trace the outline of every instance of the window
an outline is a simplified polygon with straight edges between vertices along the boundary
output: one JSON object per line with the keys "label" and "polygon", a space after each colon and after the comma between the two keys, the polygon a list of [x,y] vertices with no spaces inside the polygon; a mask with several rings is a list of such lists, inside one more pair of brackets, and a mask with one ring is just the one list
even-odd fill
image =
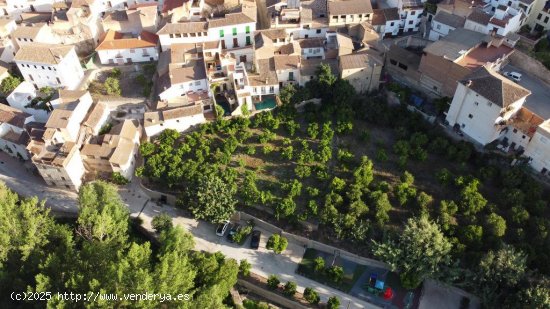
{"label": "window", "polygon": [[60,84],[61,84],[61,83],[60,79],[56,77],[57,83]]}
{"label": "window", "polygon": [[404,64],[400,63],[399,62],[398,67],[406,71],[408,68],[408,66]]}
{"label": "window", "polygon": [[221,29],[219,31],[219,36],[223,38],[224,36],[224,31],[225,30]]}
{"label": "window", "polygon": [[474,102],[474,105],[477,106],[479,105],[479,102]]}
{"label": "window", "polygon": [[321,32],[321,29],[317,29],[316,32],[318,34],[322,33]]}
{"label": "window", "polygon": [[539,13],[537,17],[537,20],[540,20],[542,17],[542,13]]}
{"label": "window", "polygon": [[246,34],[249,34],[250,32],[250,26],[246,26],[245,30]]}
{"label": "window", "polygon": [[492,103],[491,102],[487,102],[487,106],[491,107],[492,105]]}
{"label": "window", "polygon": [[441,25],[439,24],[437,24],[436,29],[440,30],[441,29]]}
{"label": "window", "polygon": [[391,22],[390,25],[391,26],[393,27],[394,26],[394,22]]}
{"label": "window", "polygon": [[474,117],[472,116],[474,115],[470,114],[469,113],[468,118],[472,119]]}
{"label": "window", "polygon": [[41,66],[42,70],[45,70],[45,67],[43,66]]}
{"label": "window", "polygon": [[135,49],[130,49],[130,53],[135,53]]}
{"label": "window", "polygon": [[465,128],[465,124],[463,124],[462,123],[461,128]]}
{"label": "window", "polygon": [[393,65],[397,65],[397,61],[393,59],[390,59],[390,63]]}
{"label": "window", "polygon": [[274,86],[270,86],[269,91],[271,92],[269,93],[274,93]]}
{"label": "window", "polygon": [[345,19],[346,17],[346,15],[341,15],[340,18]]}
{"label": "window", "polygon": [[545,16],[544,23],[547,23],[549,19],[548,15],[546,18]]}
{"label": "window", "polygon": [[414,24],[413,23],[413,20],[411,20],[407,23],[410,25]]}
{"label": "window", "polygon": [[237,28],[233,28],[232,31],[232,33],[234,36],[237,35]]}
{"label": "window", "polygon": [[513,133],[517,133],[517,129],[513,129]]}
{"label": "window", "polygon": [[522,139],[525,139],[527,137],[524,135],[522,135]]}
{"label": "window", "polygon": [[289,76],[288,80],[291,81],[295,80],[294,79],[294,72],[289,72]]}
{"label": "window", "polygon": [[412,11],[410,15],[411,15],[411,16],[416,14],[416,11]]}
{"label": "window", "polygon": [[246,38],[246,43],[247,47],[249,45],[251,45],[251,38],[252,37],[248,36]]}
{"label": "window", "polygon": [[195,85],[198,86],[202,83],[199,81],[195,81]]}
{"label": "window", "polygon": [[512,5],[512,1],[509,1],[508,4],[508,6],[511,6]]}

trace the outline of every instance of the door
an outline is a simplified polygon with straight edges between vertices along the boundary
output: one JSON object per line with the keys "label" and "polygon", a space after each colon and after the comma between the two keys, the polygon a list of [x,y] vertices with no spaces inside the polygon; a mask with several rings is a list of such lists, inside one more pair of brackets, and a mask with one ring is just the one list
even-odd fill
{"label": "door", "polygon": [[226,47],[225,40],[223,40],[221,41],[222,45],[221,43],[222,47],[221,45],[222,49],[226,49]]}
{"label": "door", "polygon": [[241,55],[240,58],[240,62],[246,62],[247,60],[247,59],[246,55]]}
{"label": "door", "polygon": [[237,38],[233,38],[233,48],[239,47],[238,40]]}

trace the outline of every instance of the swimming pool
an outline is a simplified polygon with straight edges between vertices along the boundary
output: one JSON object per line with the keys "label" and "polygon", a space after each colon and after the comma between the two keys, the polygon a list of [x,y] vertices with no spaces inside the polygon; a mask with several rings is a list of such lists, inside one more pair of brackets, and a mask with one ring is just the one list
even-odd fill
{"label": "swimming pool", "polygon": [[255,103],[255,106],[256,110],[272,109],[276,107],[275,97],[265,97],[261,102]]}

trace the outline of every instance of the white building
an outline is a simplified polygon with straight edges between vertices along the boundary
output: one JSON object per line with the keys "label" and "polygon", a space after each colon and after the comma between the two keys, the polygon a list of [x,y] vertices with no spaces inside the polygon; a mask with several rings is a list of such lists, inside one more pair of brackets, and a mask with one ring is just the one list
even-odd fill
{"label": "white building", "polygon": [[22,46],[15,56],[14,60],[25,80],[33,84],[37,89],[42,87],[65,88],[69,90],[77,88],[84,76],[84,72],[77,57],[74,46],[66,45],[58,45],[38,43],[33,43]]}
{"label": "white building", "polygon": [[32,154],[32,161],[39,173],[48,185],[77,191],[81,185],[85,170],[78,145],[73,142],[57,143],[44,137],[43,141],[34,140],[29,144],[27,148]]}
{"label": "white building", "polygon": [[193,105],[191,106],[179,107],[171,109],[159,111],[147,112],[144,115],[144,126],[147,137],[151,137],[159,134],[166,129],[173,129],[179,132],[187,131],[191,127],[198,124],[206,122],[206,118],[204,117],[203,110],[200,105]]}
{"label": "white building", "polygon": [[373,14],[373,9],[370,1],[354,0],[349,0],[345,1],[339,0],[329,1],[328,2],[329,27],[341,27],[343,26],[358,24],[365,21],[371,21]]}
{"label": "white building", "polygon": [[429,40],[434,41],[438,40],[442,37],[448,35],[451,31],[464,26],[465,22],[465,18],[461,16],[448,13],[448,12],[439,10],[432,20],[431,24],[431,28],[429,34]]}
{"label": "white building", "polygon": [[383,60],[377,56],[364,53],[356,53],[352,54],[339,56],[339,67],[340,77],[343,79],[348,80],[358,93],[366,93],[378,90],[380,81],[380,77],[383,65]]}
{"label": "white building", "polygon": [[28,160],[29,158],[28,152],[26,148],[29,141],[29,136],[25,129],[25,125],[30,122],[34,121],[33,116],[19,110],[0,103],[0,149],[13,157],[19,158],[23,160]]}
{"label": "white building", "polygon": [[399,34],[401,17],[399,13],[399,9],[396,7],[390,7],[392,8],[378,9],[374,10],[373,18],[371,22],[373,29],[383,37],[388,36],[395,36]]}
{"label": "white building", "polygon": [[17,86],[7,97],[6,99],[9,105],[17,109],[25,112],[34,116],[35,120],[39,122],[45,123],[48,119],[49,115],[47,111],[42,109],[36,109],[31,107],[27,107],[31,104],[31,101],[37,97],[37,89],[30,82],[24,81]]}
{"label": "white building", "polygon": [[109,30],[105,35],[102,41],[96,49],[101,63],[104,64],[125,64],[139,62],[148,62],[158,60],[158,37],[154,34],[143,30],[140,35],[136,36],[121,33],[111,30]]}
{"label": "white building", "polygon": [[5,0],[0,3],[0,9],[3,15],[8,15],[18,19],[22,13],[27,12],[51,12],[53,3],[57,1],[54,0]]}
{"label": "white building", "polygon": [[282,88],[288,84],[297,85],[301,79],[300,73],[301,63],[301,56],[276,55],[274,58],[274,63],[275,69],[279,83],[279,88]]}
{"label": "white building", "polygon": [[550,175],[549,170],[550,172],[550,119],[539,125],[530,142],[527,146],[524,155],[530,159],[529,163],[533,169],[539,172],[544,175]]}
{"label": "white building", "polygon": [[32,42],[41,43],[48,43],[52,44],[55,43],[59,43],[53,35],[51,28],[45,24],[39,24],[32,26],[25,26],[23,25],[18,27],[13,31],[11,35],[16,45],[19,47],[25,46],[34,43]]}
{"label": "white building", "polygon": [[17,51],[17,47],[13,42],[11,34],[17,27],[14,18],[10,16],[0,16],[0,61],[7,63],[11,63]]}
{"label": "white building", "polygon": [[55,141],[56,143],[61,143],[69,141],[78,142],[80,134],[80,126],[86,117],[93,103],[93,99],[88,91],[80,91],[60,90],[58,98],[57,98],[51,102],[54,109],[51,113],[45,126],[46,128],[44,138]]}
{"label": "white building", "polygon": [[499,74],[484,67],[483,66],[459,82],[453,99],[450,107],[447,113],[446,120],[449,125],[459,129],[471,138],[480,144],[485,145],[493,141],[502,137],[503,133],[502,129],[506,126],[508,121],[517,113],[522,106],[526,98],[531,92]]}
{"label": "white building", "polygon": [[494,33],[503,36],[517,32],[526,19],[525,14],[521,11],[504,5],[500,5],[493,10],[495,11],[484,11],[480,9],[474,9],[468,16],[465,23],[464,28],[470,30],[486,34]]}

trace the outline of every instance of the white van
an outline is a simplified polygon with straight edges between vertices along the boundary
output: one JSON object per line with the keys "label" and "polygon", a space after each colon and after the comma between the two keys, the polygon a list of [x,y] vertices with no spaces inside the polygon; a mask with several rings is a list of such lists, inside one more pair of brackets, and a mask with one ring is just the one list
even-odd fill
{"label": "white van", "polygon": [[521,74],[517,72],[505,72],[504,75],[509,78],[515,81],[516,82],[520,82],[521,80],[522,74]]}

